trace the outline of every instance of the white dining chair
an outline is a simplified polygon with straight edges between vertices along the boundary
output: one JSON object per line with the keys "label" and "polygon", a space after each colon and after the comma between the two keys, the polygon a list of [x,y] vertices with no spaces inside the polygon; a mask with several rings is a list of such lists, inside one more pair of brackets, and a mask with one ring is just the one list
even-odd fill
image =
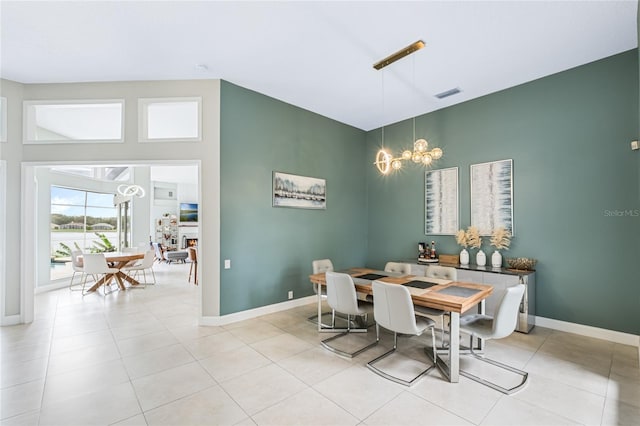
{"label": "white dining chair", "polygon": [[[334,271],[334,267],[332,261],[329,259],[321,259],[317,260],[312,260],[312,268],[313,274],[316,274],[326,272],[330,272]],[[327,299],[326,293],[326,289],[319,285],[313,282],[313,292],[317,295],[319,290],[321,293],[320,295],[323,300]],[[312,322],[317,324],[318,320],[318,314],[314,314],[307,319]],[[322,323],[321,326],[326,328],[330,328],[332,326]],[[327,312],[320,314],[323,316],[329,312]]]}
{"label": "white dining chair", "polygon": [[[366,310],[361,309],[359,306],[354,283],[352,277],[347,274],[328,271],[326,275],[327,299],[329,305],[332,309],[332,327],[336,332],[341,330],[341,333],[324,340],[320,343],[327,349],[340,355],[351,358],[368,349],[376,345],[377,341],[372,342],[354,351],[348,352],[329,345],[330,342],[354,332],[367,332],[367,328],[352,328],[352,317],[359,316],[364,317],[364,323],[367,323],[366,319],[368,314]],[[347,324],[346,329],[335,329],[335,312],[341,313],[347,316],[346,320]]]}
{"label": "white dining chair", "polygon": [[[446,332],[446,324],[445,319],[448,315],[447,311],[427,307],[418,305],[415,305],[415,311],[417,315],[429,317],[439,317],[441,324],[441,344],[443,348],[449,346],[445,338]],[[430,278],[443,279],[453,281],[457,281],[457,272],[456,268],[436,265],[428,265],[425,270],[425,277]]]}
{"label": "white dining chair", "polygon": [[[376,323],[376,341],[380,340],[380,326],[394,333],[393,348],[366,364],[368,368],[379,375],[400,384],[410,386],[434,368],[437,359],[435,335],[434,331],[435,323],[431,318],[416,317],[410,292],[405,286],[396,284],[389,284],[378,281],[373,281],[372,285],[374,301],[374,316]],[[376,364],[383,359],[389,356],[397,350],[397,334],[419,336],[428,330],[432,331],[431,335],[433,355],[433,363],[427,368],[422,370],[410,380],[405,380],[379,368]]]}
{"label": "white dining chair", "polygon": [[398,273],[403,275],[407,275],[411,274],[411,265],[407,263],[393,262],[387,262],[385,266],[384,271],[387,272]]}
{"label": "white dining chair", "polygon": [[116,274],[120,270],[117,268],[110,268],[103,253],[96,253],[94,254],[84,254],[83,259],[84,271],[85,275],[82,289],[83,295],[86,295],[85,289],[87,278],[87,276],[92,275],[97,283],[101,275],[105,279],[102,285],[104,297],[112,292],[107,293],[107,287],[110,288],[113,278],[112,274]]}
{"label": "white dining chair", "polygon": [[[71,260],[73,272],[69,285],[69,289],[72,291],[81,291],[82,282],[84,277],[84,268],[82,256],[82,250],[73,250],[71,253]],[[80,273],[80,279],[77,284],[73,284],[76,273]]]}
{"label": "white dining chair", "polygon": [[[125,266],[122,270],[130,276],[135,279],[141,271],[144,279],[144,285],[156,284],[156,279],[155,274],[153,270],[155,253],[152,249],[145,251],[144,257],[141,261],[130,266]],[[149,283],[146,276],[146,272],[148,269],[151,273],[153,278],[153,282]]]}
{"label": "white dining chair", "polygon": [[525,289],[525,285],[520,284],[506,289],[496,309],[493,317],[480,314],[469,315],[460,319],[460,332],[470,335],[470,353],[475,358],[514,373],[522,377],[520,383],[513,387],[507,388],[463,370],[460,370],[460,374],[468,378],[506,394],[510,394],[519,390],[527,383],[528,373],[503,363],[487,358],[476,353],[473,348],[473,341],[474,337],[487,340],[504,338],[513,333],[517,324],[519,309]]}

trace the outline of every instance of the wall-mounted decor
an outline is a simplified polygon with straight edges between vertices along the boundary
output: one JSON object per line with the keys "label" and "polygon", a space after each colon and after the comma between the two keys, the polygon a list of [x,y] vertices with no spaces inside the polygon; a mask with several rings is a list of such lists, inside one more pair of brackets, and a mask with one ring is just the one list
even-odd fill
{"label": "wall-mounted decor", "polygon": [[312,209],[326,209],[326,180],[318,178],[308,177],[273,171],[273,192],[272,203],[273,207],[288,207]]}
{"label": "wall-mounted decor", "polygon": [[459,225],[458,172],[458,167],[435,170],[425,172],[425,235],[452,235],[457,232]]}
{"label": "wall-mounted decor", "polygon": [[498,161],[471,165],[470,169],[471,179],[471,225],[477,227],[482,235],[491,235],[495,228],[504,227],[514,236],[513,215],[513,161],[509,159]]}

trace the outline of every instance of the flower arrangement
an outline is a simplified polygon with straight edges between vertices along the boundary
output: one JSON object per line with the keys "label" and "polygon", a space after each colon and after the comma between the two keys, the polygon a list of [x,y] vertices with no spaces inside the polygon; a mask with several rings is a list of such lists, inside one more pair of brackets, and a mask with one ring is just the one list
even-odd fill
{"label": "flower arrangement", "polygon": [[480,237],[478,228],[473,226],[471,226],[467,228],[466,235],[466,239],[469,247],[472,248],[480,248],[482,244],[482,238]]}
{"label": "flower arrangement", "polygon": [[456,236],[455,236],[457,244],[458,244],[464,248],[468,247],[468,243],[467,236],[464,230],[460,229],[461,230],[457,231]]}
{"label": "flower arrangement", "polygon": [[499,227],[494,230],[490,240],[491,245],[498,250],[508,250],[510,245],[511,235],[509,231],[503,227]]}
{"label": "flower arrangement", "polygon": [[478,248],[481,246],[482,242],[478,229],[476,227],[470,226],[466,230],[460,229],[455,235],[457,243],[464,248],[470,247],[471,248]]}

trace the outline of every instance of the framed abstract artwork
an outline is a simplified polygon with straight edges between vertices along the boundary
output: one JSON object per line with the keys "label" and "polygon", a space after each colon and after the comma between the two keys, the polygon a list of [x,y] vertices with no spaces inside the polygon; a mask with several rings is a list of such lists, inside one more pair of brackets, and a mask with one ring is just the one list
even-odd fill
{"label": "framed abstract artwork", "polygon": [[471,191],[471,226],[477,227],[482,235],[491,235],[494,229],[504,227],[514,236],[513,209],[513,159],[470,165]]}
{"label": "framed abstract artwork", "polygon": [[273,171],[273,178],[272,207],[286,207],[312,209],[326,209],[326,179],[302,176]]}
{"label": "framed abstract artwork", "polygon": [[458,167],[444,169],[427,171],[425,173],[425,235],[452,235],[456,233],[459,227],[459,209],[458,186]]}

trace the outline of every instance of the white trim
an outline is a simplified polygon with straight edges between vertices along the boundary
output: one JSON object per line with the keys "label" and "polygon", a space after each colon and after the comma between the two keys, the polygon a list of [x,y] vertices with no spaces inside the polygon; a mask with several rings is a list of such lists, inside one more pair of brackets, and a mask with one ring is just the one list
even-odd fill
{"label": "white trim", "polygon": [[[36,213],[35,168],[41,166],[47,167],[67,165],[127,165],[131,166],[146,165],[196,165],[198,169],[199,182],[198,183],[200,201],[202,196],[202,163],[200,159],[160,160],[106,161],[38,161],[22,162],[21,193],[21,208],[23,221],[21,225],[21,259],[32,259],[36,246]],[[37,278],[36,262],[21,262],[20,271],[20,318],[19,323],[29,323],[33,321],[34,315],[34,300]],[[206,245],[204,244],[199,247],[199,256],[207,259]],[[199,285],[199,310],[202,311],[202,291],[203,285]],[[203,242],[202,227],[198,227],[198,240]],[[55,288],[49,286],[44,286],[47,290]],[[0,288],[4,283],[5,279],[1,281]],[[219,240],[217,250],[219,255]],[[201,274],[201,267],[197,272]],[[201,282],[201,275],[198,281]],[[204,204],[201,209],[205,209]]]}
{"label": "white trim", "polygon": [[[78,99],[76,100],[37,100],[23,101],[23,144],[43,145],[54,144],[74,144],[97,143],[124,143],[125,133],[125,99]],[[117,104],[121,105],[120,118],[120,138],[116,139],[79,139],[57,140],[39,140],[30,138],[35,132],[34,113],[30,107],[36,105],[71,105],[93,104]]]}
{"label": "white trim", "polygon": [[543,317],[536,316],[535,325],[556,330],[577,334],[584,336],[591,337],[627,345],[636,346],[640,349],[640,336],[626,333],[579,324],[562,321]]}
{"label": "white trim", "polygon": [[8,326],[21,324],[21,317],[20,313],[15,315],[5,316],[2,317],[0,322],[0,326]]}
{"label": "white trim", "polygon": [[[37,189],[36,191],[37,182],[35,178],[35,171],[34,167],[29,167],[26,163],[22,163],[21,178],[21,213],[22,221],[21,225],[20,258],[22,261],[20,263],[20,315],[22,323],[31,323],[34,318],[34,290],[37,277],[36,261],[34,261],[34,256],[37,238],[36,219],[36,210],[37,204],[36,197]],[[24,259],[31,259],[31,261],[24,261]]]}
{"label": "white trim", "polygon": [[6,211],[6,190],[7,186],[6,175],[6,160],[0,160],[0,211],[5,212],[5,213],[0,216],[0,233],[3,237],[0,240],[0,322],[4,325],[5,312],[6,306],[6,287],[5,283],[7,282],[6,270]]}
{"label": "white trim", "polygon": [[[162,98],[138,98],[138,140],[140,143],[173,142],[200,142],[202,139],[202,97],[166,97]],[[159,138],[148,138],[148,105],[155,103],[174,103],[184,102],[197,102],[197,123],[197,137]]]}
{"label": "white trim", "polygon": [[313,295],[293,300],[278,303],[222,316],[203,316],[199,318],[199,325],[208,326],[220,326],[258,317],[264,315],[283,311],[317,302],[317,296]]}
{"label": "white trim", "polygon": [[[622,344],[638,347],[640,352],[640,336],[626,333],[552,319],[536,316],[536,325],[538,326],[600,339]],[[303,306],[317,301],[317,296],[313,295],[302,298],[261,307],[222,316],[202,316],[199,320],[199,325],[206,326],[220,326],[255,318],[260,316],[283,311],[297,307]]]}
{"label": "white trim", "polygon": [[34,291],[34,294],[39,294],[60,289],[65,288],[69,286],[69,282],[70,278],[69,276],[69,279],[61,279],[56,282],[42,286],[37,286]]}
{"label": "white trim", "polygon": [[7,117],[7,97],[0,97],[0,142],[7,142],[7,128],[8,124]]}

